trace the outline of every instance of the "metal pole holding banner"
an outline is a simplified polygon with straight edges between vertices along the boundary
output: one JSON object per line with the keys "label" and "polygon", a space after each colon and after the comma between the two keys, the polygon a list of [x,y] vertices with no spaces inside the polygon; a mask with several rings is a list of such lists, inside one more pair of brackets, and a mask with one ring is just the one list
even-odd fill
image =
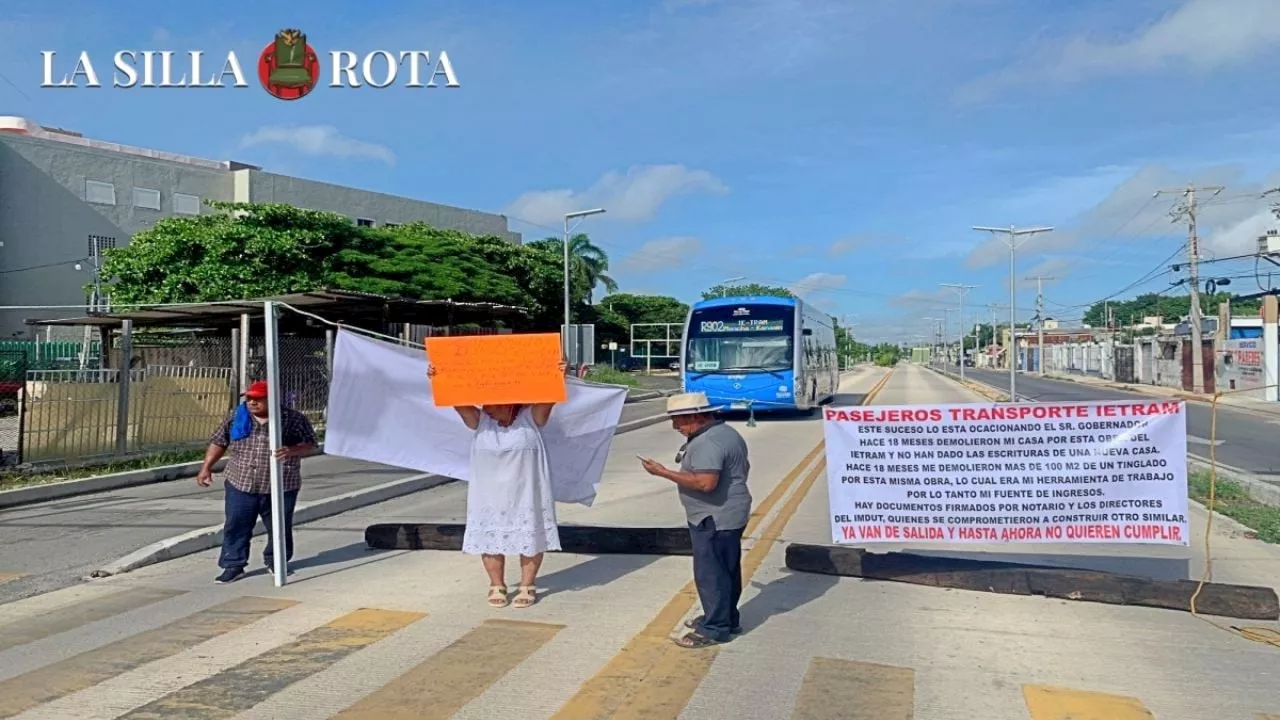
{"label": "metal pole holding banner", "polygon": [[[119,383],[118,390],[116,428],[116,455],[127,455],[128,449],[131,369],[132,351],[132,333],[133,329],[132,320],[124,319],[121,324],[120,343],[121,358],[120,365],[117,370]],[[104,348],[104,357],[109,357],[109,348]]]}
{"label": "metal pole holding banner", "polygon": [[276,458],[276,453],[282,445],[282,422],[280,416],[282,408],[279,379],[277,304],[271,301],[264,301],[264,332],[266,372],[268,387],[268,425],[270,452],[271,540],[273,551],[273,570],[276,587],[284,586],[287,581],[287,558],[282,467],[281,461]]}
{"label": "metal pole holding banner", "polygon": [[239,344],[237,350],[239,354],[238,381],[238,386],[237,398],[247,390],[249,382],[249,350],[251,333],[250,316],[247,312],[240,316],[240,325]]}

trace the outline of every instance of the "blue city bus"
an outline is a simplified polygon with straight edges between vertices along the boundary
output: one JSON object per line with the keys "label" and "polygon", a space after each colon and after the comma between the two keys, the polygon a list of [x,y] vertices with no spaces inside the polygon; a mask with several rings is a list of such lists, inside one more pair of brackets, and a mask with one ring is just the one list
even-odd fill
{"label": "blue city bus", "polygon": [[840,383],[834,321],[797,298],[752,296],[717,298],[696,303],[691,309],[685,325],[681,359],[683,389],[689,392],[704,391],[712,403],[736,410],[751,410],[756,412],[810,410],[833,399]]}

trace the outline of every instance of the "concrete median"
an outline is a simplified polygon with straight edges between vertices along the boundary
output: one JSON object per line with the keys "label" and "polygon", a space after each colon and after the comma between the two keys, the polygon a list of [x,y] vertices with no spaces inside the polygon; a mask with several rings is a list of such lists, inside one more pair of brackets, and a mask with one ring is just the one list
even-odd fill
{"label": "concrete median", "polygon": [[786,568],[801,572],[899,582],[935,587],[1028,596],[1032,595],[1089,602],[1190,611],[1193,596],[1196,611],[1202,614],[1254,620],[1280,620],[1280,599],[1273,588],[1208,582],[1202,584],[1192,580],[1160,580],[1095,571],[893,552],[880,554],[853,547],[803,544],[789,545],[786,551]]}
{"label": "concrete median", "polygon": [[[651,555],[692,555],[692,546],[688,529],[680,527],[608,527],[569,525],[560,525],[559,535],[563,552],[594,555],[607,554]],[[365,529],[365,541],[370,548],[388,550],[428,550],[461,551],[465,524],[420,523],[408,524],[373,524]]]}

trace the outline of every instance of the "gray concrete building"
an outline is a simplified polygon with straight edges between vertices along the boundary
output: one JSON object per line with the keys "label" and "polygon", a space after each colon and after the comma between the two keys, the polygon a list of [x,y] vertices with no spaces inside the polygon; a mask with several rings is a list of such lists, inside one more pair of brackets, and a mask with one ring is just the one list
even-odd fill
{"label": "gray concrete building", "polygon": [[[0,310],[0,339],[31,335],[26,319],[81,316],[92,299],[83,289],[93,281],[95,260],[105,249],[127,245],[132,236],[168,216],[207,214],[206,200],[285,203],[296,207],[337,212],[362,225],[391,225],[422,221],[436,227],[504,237],[514,243],[522,242],[519,234],[510,231],[505,216],[276,174],[243,163],[202,159],[84,138],[77,133],[40,126],[23,118],[0,115],[0,307],[33,306],[28,309]],[[39,309],[34,306],[78,306],[64,309]]]}

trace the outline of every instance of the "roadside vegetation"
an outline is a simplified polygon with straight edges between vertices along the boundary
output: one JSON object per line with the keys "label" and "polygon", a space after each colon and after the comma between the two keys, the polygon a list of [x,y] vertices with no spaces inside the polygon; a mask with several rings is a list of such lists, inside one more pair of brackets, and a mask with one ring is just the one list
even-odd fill
{"label": "roadside vegetation", "polygon": [[130,459],[39,471],[6,470],[0,472],[0,491],[46,484],[129,471],[197,461],[204,456],[204,448],[183,451],[173,451],[140,456]]}
{"label": "roadside vegetation", "polygon": [[[1257,533],[1257,538],[1262,541],[1280,545],[1280,508],[1261,503],[1249,496],[1241,485],[1219,475],[1216,480],[1216,489],[1213,509],[1224,516],[1234,519]],[[1195,471],[1190,474],[1188,480],[1188,490],[1190,498],[1207,506],[1209,497],[1210,483],[1210,474],[1206,471]]]}

